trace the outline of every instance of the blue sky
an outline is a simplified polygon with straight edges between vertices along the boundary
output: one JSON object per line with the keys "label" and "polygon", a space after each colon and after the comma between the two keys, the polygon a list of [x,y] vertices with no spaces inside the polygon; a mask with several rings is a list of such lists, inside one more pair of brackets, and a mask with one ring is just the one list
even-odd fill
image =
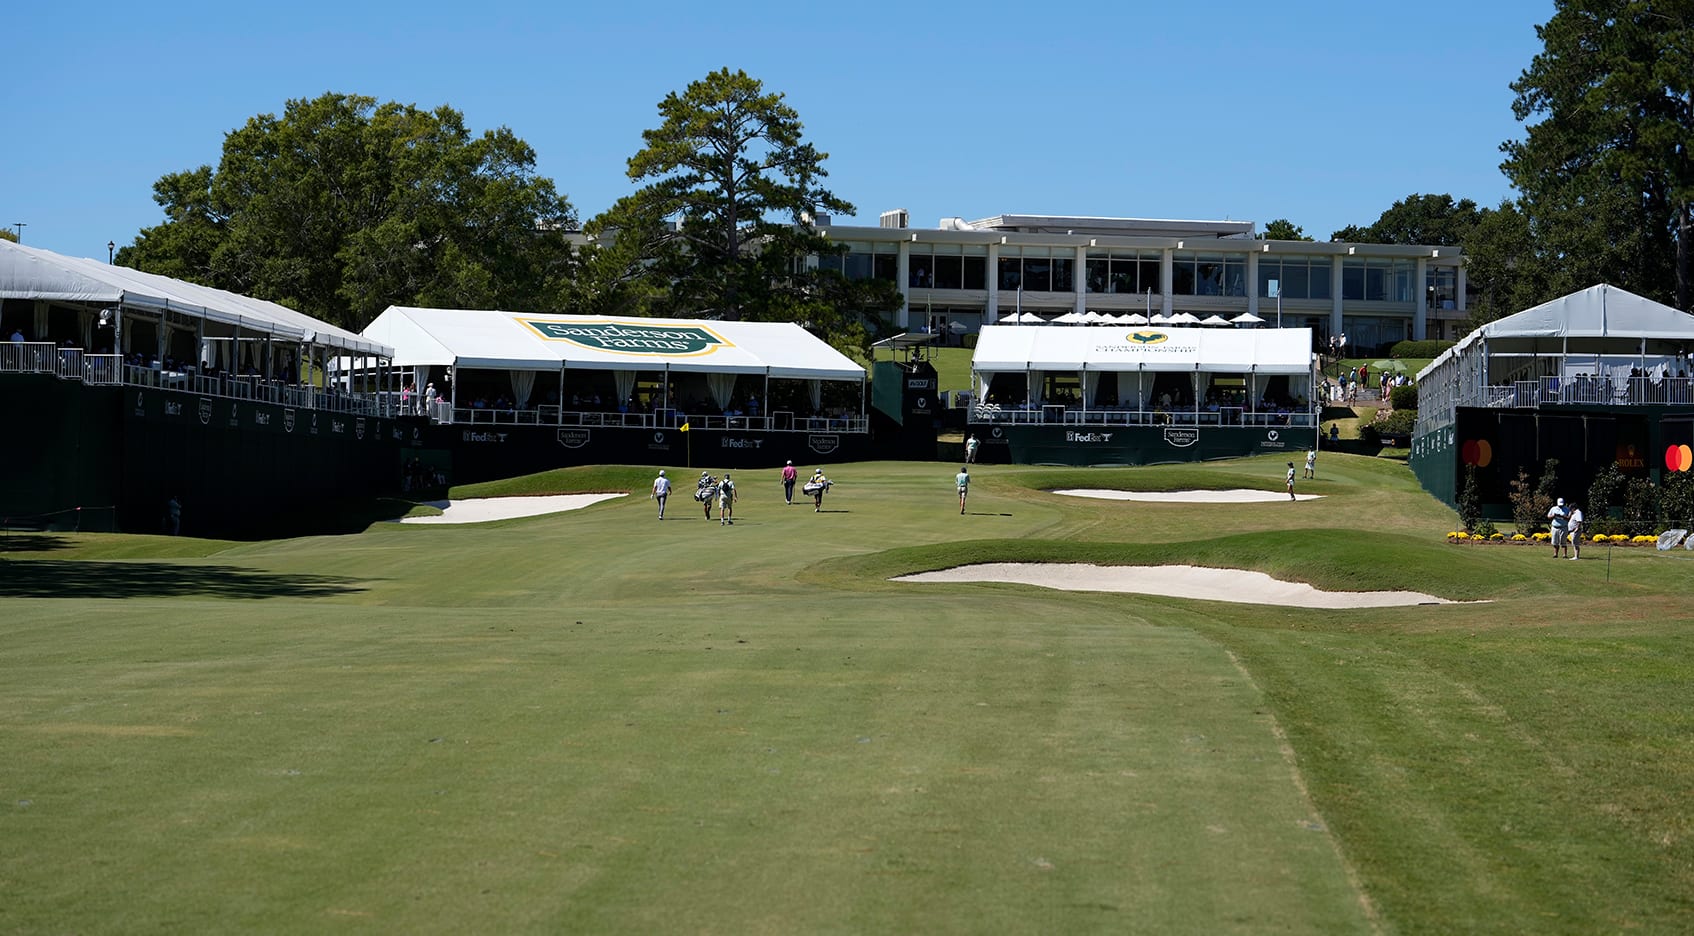
{"label": "blue sky", "polygon": [[287,100],[334,91],[461,110],[474,131],[506,125],[538,150],[538,163],[586,220],[632,189],[623,171],[663,96],[724,65],[747,71],[798,109],[810,141],[827,153],[831,189],[858,207],[858,223],[873,224],[883,209],[909,208],[914,226],[933,227],[941,217],[1028,213],[1268,221],[1285,216],[1320,240],[1347,223],[1366,224],[1407,194],[1448,192],[1490,206],[1511,193],[1498,169],[1500,141],[1520,136],[1508,87],[1539,49],[1533,28],[1553,15],[1553,2],[1285,3],[526,4],[330,3],[11,4],[1,18],[11,39],[0,85],[0,225],[24,221],[23,242],[74,255],[102,257],[107,240],[123,244],[162,218],[150,186],[165,173],[218,162],[223,135],[257,113],[280,113]]}

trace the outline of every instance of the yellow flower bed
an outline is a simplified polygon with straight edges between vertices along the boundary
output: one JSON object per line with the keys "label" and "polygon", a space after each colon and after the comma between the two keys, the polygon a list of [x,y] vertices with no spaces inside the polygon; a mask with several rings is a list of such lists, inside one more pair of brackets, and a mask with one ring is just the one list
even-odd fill
{"label": "yellow flower bed", "polygon": [[1516,533],[1510,538],[1515,542],[1526,542],[1530,539],[1521,533]]}
{"label": "yellow flower bed", "polygon": [[1546,532],[1537,532],[1532,535],[1532,539],[1537,542],[1546,542],[1551,540],[1551,534]]}

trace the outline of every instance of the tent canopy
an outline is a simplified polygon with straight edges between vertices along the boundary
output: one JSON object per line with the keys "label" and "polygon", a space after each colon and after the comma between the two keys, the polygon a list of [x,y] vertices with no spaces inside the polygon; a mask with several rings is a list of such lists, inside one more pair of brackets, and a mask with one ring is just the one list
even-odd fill
{"label": "tent canopy", "polygon": [[1616,338],[1629,339],[1656,339],[1694,342],[1694,317],[1673,308],[1607,284],[1599,284],[1488,323],[1467,335],[1420,372],[1419,378],[1481,341],[1522,340],[1531,345],[1538,339],[1553,339],[1558,342],[1574,339]]}
{"label": "tent canopy", "polygon": [[39,300],[90,305],[117,306],[156,312],[174,312],[288,340],[328,345],[352,354],[388,357],[393,349],[279,304],[91,259],[72,257],[0,240],[0,298]]}
{"label": "tent canopy", "polygon": [[1251,372],[1266,374],[1310,374],[1312,369],[1311,330],[1303,328],[1238,330],[1232,329],[1168,328],[1024,329],[1002,326],[983,326],[971,366],[978,372],[1065,371],[1162,371]]}
{"label": "tent canopy", "polygon": [[561,369],[635,370],[715,373],[754,373],[783,378],[859,381],[866,377],[863,368],[797,324],[530,314],[500,311],[431,309],[391,306],[363,332],[369,338],[394,346],[396,367],[446,365],[477,369],[555,371]]}

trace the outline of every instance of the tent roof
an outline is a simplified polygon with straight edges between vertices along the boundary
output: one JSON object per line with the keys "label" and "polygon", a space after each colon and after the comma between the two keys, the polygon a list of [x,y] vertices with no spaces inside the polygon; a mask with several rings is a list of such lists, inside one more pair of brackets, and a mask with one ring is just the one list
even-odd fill
{"label": "tent roof", "polygon": [[1237,330],[1162,327],[1070,329],[1058,328],[1031,329],[1012,326],[984,326],[981,331],[972,364],[974,370],[996,372],[1038,370],[1248,372],[1280,374],[1306,374],[1311,372],[1311,330],[1303,328]]}
{"label": "tent roof", "polygon": [[25,299],[121,306],[154,311],[170,311],[285,338],[332,346],[351,353],[387,357],[392,349],[284,306],[214,288],[85,258],[76,258],[0,240],[0,298]]}
{"label": "tent roof", "polygon": [[485,310],[451,310],[393,306],[386,310],[364,331],[368,338],[389,343],[396,349],[394,363],[399,366],[440,365],[503,370],[556,370],[560,368],[768,374],[773,377],[862,381],[865,369],[796,324],[535,314]]}
{"label": "tent roof", "polygon": [[1481,340],[1526,339],[1644,338],[1694,341],[1694,317],[1669,306],[1645,298],[1614,286],[1599,284],[1488,323],[1471,332],[1420,372],[1419,377]]}

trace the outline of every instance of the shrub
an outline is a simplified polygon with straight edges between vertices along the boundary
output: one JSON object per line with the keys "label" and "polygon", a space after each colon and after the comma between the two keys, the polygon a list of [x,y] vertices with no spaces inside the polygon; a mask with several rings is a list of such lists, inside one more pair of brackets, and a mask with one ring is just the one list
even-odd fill
{"label": "shrub", "polygon": [[1588,500],[1584,506],[1588,525],[1597,532],[1610,533],[1622,532],[1622,522],[1612,517],[1612,509],[1621,507],[1622,492],[1627,480],[1615,461],[1598,472],[1588,492]]}
{"label": "shrub", "polygon": [[1624,491],[1623,520],[1627,530],[1637,533],[1655,526],[1658,518],[1658,490],[1649,478],[1633,478],[1628,480]]}
{"label": "shrub", "polygon": [[1418,388],[1414,385],[1407,385],[1393,388],[1390,393],[1390,405],[1394,411],[1408,410],[1415,411],[1418,407]]}
{"label": "shrub", "polygon": [[1415,409],[1406,410],[1396,409],[1391,411],[1379,411],[1377,418],[1369,425],[1376,430],[1377,438],[1409,438],[1414,430],[1418,414]]}
{"label": "shrub", "polygon": [[1694,527],[1694,473],[1668,473],[1660,490],[1659,505],[1660,518],[1665,527],[1686,529]]}
{"label": "shrub", "polygon": [[[1527,473],[1520,467],[1517,477],[1509,482],[1510,493],[1508,497],[1518,532],[1532,532],[1545,528],[1547,514],[1553,505],[1554,498],[1541,490],[1541,485],[1532,487]],[[1553,472],[1556,460],[1548,460],[1548,471]],[[1546,484],[1549,474],[1543,474],[1541,484]]]}
{"label": "shrub", "polygon": [[1390,356],[1396,358],[1434,358],[1453,346],[1455,342],[1448,340],[1429,340],[1415,341],[1408,340],[1395,343],[1390,350]]}
{"label": "shrub", "polygon": [[1476,464],[1465,465],[1464,479],[1457,500],[1457,511],[1464,530],[1468,532],[1474,531],[1483,521]]}
{"label": "shrub", "polygon": [[1473,538],[1481,538],[1496,539],[1503,538],[1503,534],[1499,533],[1491,520],[1483,519],[1477,522],[1473,534]]}

